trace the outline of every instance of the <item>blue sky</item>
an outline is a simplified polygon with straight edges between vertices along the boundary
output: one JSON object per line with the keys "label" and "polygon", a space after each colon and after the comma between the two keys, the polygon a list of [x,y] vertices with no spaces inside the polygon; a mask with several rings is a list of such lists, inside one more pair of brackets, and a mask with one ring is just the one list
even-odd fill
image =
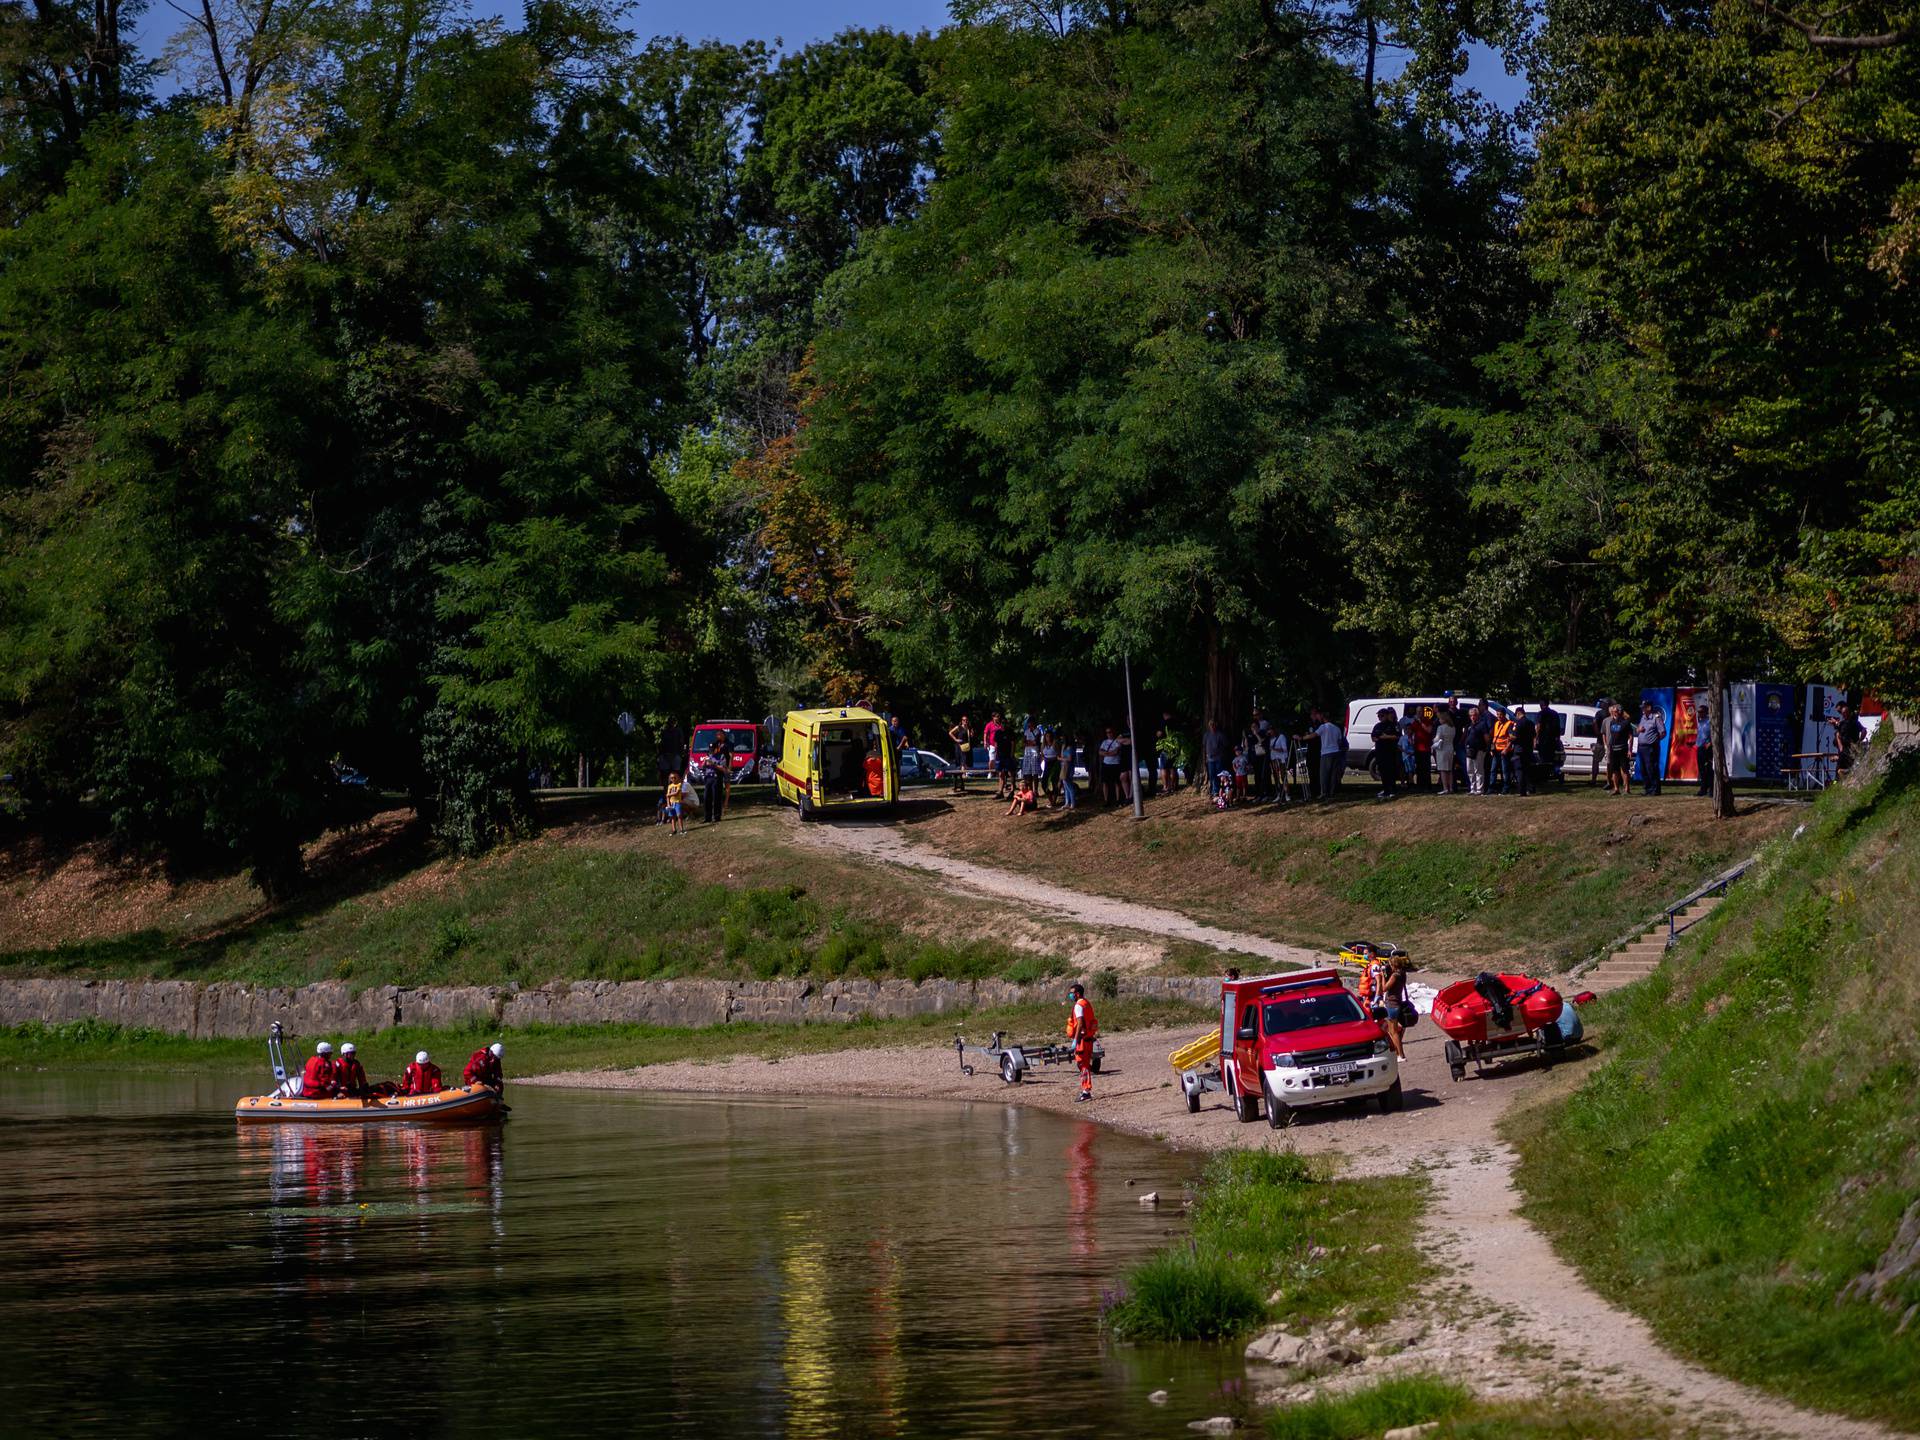
{"label": "blue sky", "polygon": [[[800,6],[768,0],[641,0],[629,16],[629,26],[642,35],[680,33],[692,38],[736,42],[753,38],[782,40],[792,50],[850,27],[888,27],[905,30],[937,29],[947,21],[947,0],[820,0]],[[1475,54],[1469,80],[1509,110],[1525,93],[1522,80],[1506,76],[1490,51]],[[182,18],[162,0],[155,0],[139,26],[143,50],[156,55],[169,35],[178,29]],[[488,0],[474,0],[475,11],[519,17],[520,4]]]}

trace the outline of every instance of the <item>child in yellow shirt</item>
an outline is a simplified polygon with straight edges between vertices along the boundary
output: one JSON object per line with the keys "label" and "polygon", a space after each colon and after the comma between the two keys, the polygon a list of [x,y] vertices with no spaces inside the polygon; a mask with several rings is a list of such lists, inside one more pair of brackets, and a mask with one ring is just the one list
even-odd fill
{"label": "child in yellow shirt", "polygon": [[665,789],[666,812],[670,828],[670,834],[685,834],[684,805],[684,786],[678,772],[670,772]]}

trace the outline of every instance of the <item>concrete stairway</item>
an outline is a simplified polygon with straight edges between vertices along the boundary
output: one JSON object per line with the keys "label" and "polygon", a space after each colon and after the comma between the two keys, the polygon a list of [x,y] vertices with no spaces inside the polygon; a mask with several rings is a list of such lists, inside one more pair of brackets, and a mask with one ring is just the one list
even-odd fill
{"label": "concrete stairway", "polygon": [[[1663,916],[1660,921],[1643,934],[1631,940],[1585,974],[1585,987],[1597,993],[1605,993],[1652,974],[1663,958],[1667,948],[1668,924]],[[1721,902],[1722,896],[1706,896],[1690,904],[1675,917],[1675,928],[1680,931],[1705,918]]]}

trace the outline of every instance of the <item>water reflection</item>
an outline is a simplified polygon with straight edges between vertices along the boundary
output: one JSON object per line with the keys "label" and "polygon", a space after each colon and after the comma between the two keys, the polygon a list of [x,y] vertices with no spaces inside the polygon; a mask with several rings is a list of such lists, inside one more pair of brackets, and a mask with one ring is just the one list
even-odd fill
{"label": "water reflection", "polygon": [[[1104,1347],[1097,1329],[1098,1294],[1179,1222],[1138,1208],[1124,1180],[1177,1190],[1190,1162],[1086,1124],[995,1107],[774,1104],[529,1092],[506,1129],[244,1127],[192,1108],[204,1086],[180,1081],[172,1107],[70,1077],[0,1077],[0,1143],[11,1158],[0,1208],[0,1409],[11,1433],[176,1434],[193,1416],[274,1414],[287,1434],[583,1433],[918,1437],[1009,1435],[1035,1429],[1109,1439],[1183,1432],[1181,1417],[1144,1405],[1145,1391],[1170,1385],[1200,1408],[1239,1368],[1235,1354]],[[418,1365],[420,1341],[480,1342],[486,1373]]]}

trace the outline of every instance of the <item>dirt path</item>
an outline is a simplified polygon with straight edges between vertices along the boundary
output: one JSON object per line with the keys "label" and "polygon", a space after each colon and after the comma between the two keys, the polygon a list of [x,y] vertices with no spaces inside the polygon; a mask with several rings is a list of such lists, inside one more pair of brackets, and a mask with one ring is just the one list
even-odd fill
{"label": "dirt path", "polygon": [[797,833],[807,843],[884,864],[921,871],[936,876],[946,888],[1013,902],[1080,924],[1109,929],[1123,929],[1193,942],[1289,965],[1322,963],[1326,957],[1314,950],[1201,923],[1176,912],[1149,905],[1076,891],[1031,876],[989,866],[917,845],[905,839],[896,826],[884,821],[844,821],[832,825],[798,826]]}

